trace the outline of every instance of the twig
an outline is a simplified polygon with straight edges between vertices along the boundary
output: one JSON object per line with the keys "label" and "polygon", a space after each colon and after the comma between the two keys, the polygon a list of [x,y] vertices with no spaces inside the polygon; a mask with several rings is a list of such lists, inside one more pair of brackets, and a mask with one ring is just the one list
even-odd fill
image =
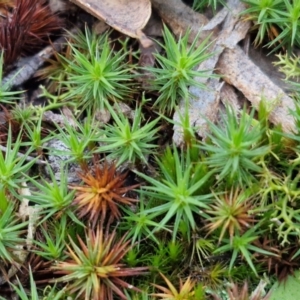
{"label": "twig", "polygon": [[[66,44],[66,36],[62,36],[34,56],[20,60],[18,68],[10,73],[2,80],[2,84],[9,84],[10,87],[17,86],[21,85],[33,76],[38,69],[44,64],[46,60],[52,56],[55,51],[59,52],[63,49]],[[77,27],[71,30],[70,33],[74,33],[78,30]]]}
{"label": "twig", "polygon": [[[28,161],[33,161],[33,160],[38,164],[42,165],[46,165],[47,163],[46,161],[42,160],[39,159],[31,156],[25,155],[19,152],[18,151],[17,155],[20,159],[21,158],[25,157],[25,160]],[[0,149],[1,151],[6,152],[10,151],[10,149],[6,149],[8,148],[2,145],[0,145]]]}
{"label": "twig", "polygon": [[[26,249],[24,249],[24,245],[18,245],[17,249],[12,252],[18,257],[18,261],[11,265],[10,269],[8,271],[7,275],[9,279],[16,275],[21,268],[24,264],[28,256],[30,250],[32,246],[40,214],[41,209],[37,206],[30,206],[28,198],[23,196],[30,196],[31,194],[29,189],[27,186],[26,182],[23,182],[19,191],[19,193],[23,198],[20,205],[19,210],[19,215],[24,223],[28,218],[28,224],[26,242]],[[6,279],[3,275],[0,279],[0,285],[6,282]]]}

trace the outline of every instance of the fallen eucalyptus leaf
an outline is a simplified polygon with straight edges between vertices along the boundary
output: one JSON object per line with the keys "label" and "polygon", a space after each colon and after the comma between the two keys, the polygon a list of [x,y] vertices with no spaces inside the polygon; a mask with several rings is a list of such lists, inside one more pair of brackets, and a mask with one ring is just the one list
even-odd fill
{"label": "fallen eucalyptus leaf", "polygon": [[115,29],[131,37],[140,39],[143,35],[141,31],[147,23],[151,15],[151,4],[150,0],[82,0],[70,0],[97,18],[104,20],[106,23]]}

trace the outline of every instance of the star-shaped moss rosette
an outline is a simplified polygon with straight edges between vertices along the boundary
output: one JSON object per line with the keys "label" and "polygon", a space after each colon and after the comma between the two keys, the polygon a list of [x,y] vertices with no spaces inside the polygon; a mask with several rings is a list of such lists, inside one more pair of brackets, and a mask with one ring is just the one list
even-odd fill
{"label": "star-shaped moss rosette", "polygon": [[124,293],[124,289],[139,290],[126,282],[122,278],[145,274],[149,267],[141,267],[129,268],[121,262],[123,258],[131,248],[129,245],[130,240],[125,242],[126,235],[116,241],[116,230],[109,234],[107,231],[103,232],[103,228],[100,224],[94,232],[91,228],[86,235],[86,243],[78,236],[79,246],[70,237],[70,245],[67,245],[68,251],[68,260],[57,262],[53,268],[57,274],[65,275],[55,281],[60,282],[68,283],[67,288],[70,293],[77,295],[75,299],[112,300],[116,294],[119,299],[128,299]]}
{"label": "star-shaped moss rosette", "polygon": [[71,189],[76,190],[76,195],[73,203],[77,206],[77,213],[80,218],[87,217],[94,228],[98,221],[104,222],[109,212],[110,212],[110,221],[120,218],[121,214],[119,208],[119,204],[123,204],[128,205],[139,200],[124,196],[128,191],[132,190],[138,186],[138,184],[129,186],[125,185],[127,173],[121,173],[116,170],[116,164],[105,161],[102,166],[96,163],[93,168],[85,173],[80,173],[79,176],[85,184],[81,186],[70,186]]}

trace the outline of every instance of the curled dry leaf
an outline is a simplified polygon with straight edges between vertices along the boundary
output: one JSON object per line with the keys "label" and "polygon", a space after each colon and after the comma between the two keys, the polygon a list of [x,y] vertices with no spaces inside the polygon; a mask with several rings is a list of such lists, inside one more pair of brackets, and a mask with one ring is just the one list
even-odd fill
{"label": "curled dry leaf", "polygon": [[145,26],[150,18],[151,12],[151,4],[150,0],[82,0],[70,0],[94,16],[103,20],[109,25],[115,29],[131,37],[140,39],[144,35],[140,32]]}

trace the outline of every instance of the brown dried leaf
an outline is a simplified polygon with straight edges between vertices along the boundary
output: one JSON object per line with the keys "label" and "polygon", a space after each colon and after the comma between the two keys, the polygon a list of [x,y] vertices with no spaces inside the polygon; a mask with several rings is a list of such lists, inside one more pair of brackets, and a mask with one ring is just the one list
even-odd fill
{"label": "brown dried leaf", "polygon": [[83,0],[70,0],[94,16],[103,20],[109,25],[115,29],[131,37],[136,38],[141,38],[141,31],[145,26],[150,18],[151,12],[151,4],[150,0]]}

